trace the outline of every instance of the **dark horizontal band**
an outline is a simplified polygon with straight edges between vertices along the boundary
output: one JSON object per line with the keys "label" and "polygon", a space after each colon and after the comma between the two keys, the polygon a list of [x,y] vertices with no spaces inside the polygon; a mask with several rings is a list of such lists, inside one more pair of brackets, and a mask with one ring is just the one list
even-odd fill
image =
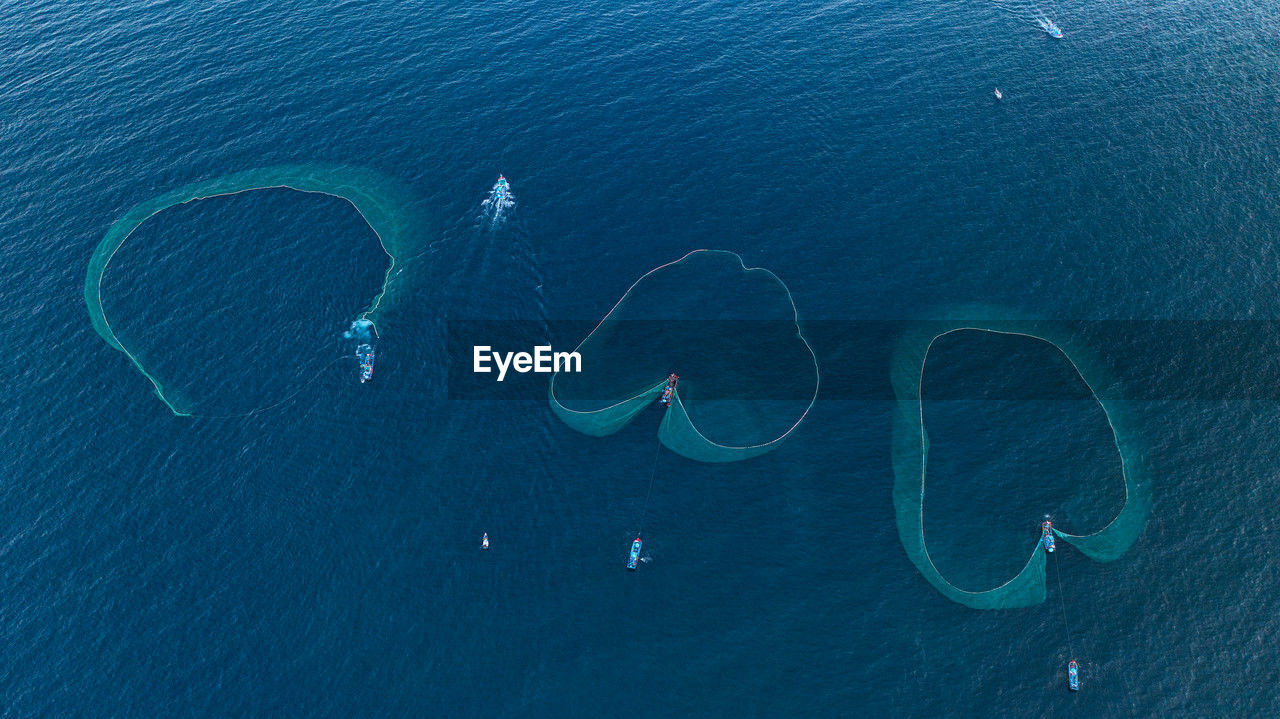
{"label": "dark horizontal band", "polygon": [[[588,396],[599,388],[648,387],[673,371],[681,375],[682,390],[690,400],[748,400],[809,401],[813,392],[813,366],[804,343],[813,349],[820,372],[819,400],[895,400],[893,373],[919,373],[925,345],[940,333],[967,326],[1028,334],[1048,340],[956,330],[938,339],[930,349],[922,388],[926,400],[1089,400],[1093,395],[1072,366],[1076,364],[1099,397],[1110,400],[1280,400],[1280,321],[1224,320],[1149,320],[925,321],[829,320],[801,322],[802,342],[791,319],[755,321],[619,320],[598,332],[580,352],[585,379],[612,375],[607,382],[557,381],[557,390],[573,400],[606,400],[623,398]],[[448,397],[454,400],[546,399],[551,373],[510,369],[500,383],[496,372],[474,373],[474,347],[484,346],[497,353],[532,353],[539,345],[560,353],[574,350],[598,325],[590,321],[458,320],[447,323]],[[614,363],[613,367],[592,366],[592,361]]]}

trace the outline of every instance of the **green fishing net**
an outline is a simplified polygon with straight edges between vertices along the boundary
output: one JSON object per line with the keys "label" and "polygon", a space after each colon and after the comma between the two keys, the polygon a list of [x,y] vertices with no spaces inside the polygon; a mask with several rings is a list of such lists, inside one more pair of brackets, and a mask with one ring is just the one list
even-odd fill
{"label": "green fishing net", "polygon": [[375,233],[390,260],[380,291],[356,320],[354,328],[373,327],[394,300],[393,280],[399,276],[398,263],[410,254],[421,251],[425,245],[423,224],[413,218],[408,198],[397,184],[371,171],[355,167],[279,166],[235,173],[187,185],[142,202],[128,211],[112,225],[95,249],[87,268],[85,284],[85,301],[93,327],[107,344],[123,353],[152,384],[156,395],[177,416],[190,416],[192,407],[189,401],[176,398],[159,376],[123,344],[112,327],[103,306],[102,290],[103,278],[117,252],[146,221],[169,208],[198,200],[274,188],[321,194],[340,198],[350,203]]}
{"label": "green fishing net", "polygon": [[792,294],[777,276],[767,270],[747,267],[738,255],[726,251],[698,250],[646,272],[631,286],[575,350],[582,356],[582,372],[554,374],[549,389],[551,409],[569,426],[591,436],[605,436],[618,431],[658,399],[671,372],[679,375],[678,387],[659,427],[659,439],[671,451],[702,462],[740,461],[772,450],[793,433],[810,411],[817,397],[819,374],[816,359],[800,328]]}
{"label": "green fishing net", "polygon": [[[964,588],[943,574],[925,543],[925,497],[928,486],[927,466],[930,447],[921,388],[929,354],[939,340],[959,332],[974,332],[1025,338],[1050,345],[1060,352],[1088,389],[1088,394],[1101,408],[1120,460],[1118,481],[1123,482],[1123,502],[1117,515],[1098,529],[1076,535],[1065,530],[1055,522],[1055,535],[1096,561],[1111,561],[1126,553],[1141,532],[1150,508],[1150,488],[1141,464],[1141,451],[1125,430],[1129,408],[1126,401],[1099,397],[1099,388],[1112,387],[1098,363],[1057,323],[1025,320],[968,320],[913,324],[900,338],[893,354],[891,378],[896,403],[893,432],[894,505],[899,536],[908,556],[925,578],[947,598],[975,609],[1023,608],[1044,601],[1046,554],[1037,542],[1026,561],[1012,577],[987,589]],[[1028,545],[1039,537],[1039,517],[1028,517]]]}

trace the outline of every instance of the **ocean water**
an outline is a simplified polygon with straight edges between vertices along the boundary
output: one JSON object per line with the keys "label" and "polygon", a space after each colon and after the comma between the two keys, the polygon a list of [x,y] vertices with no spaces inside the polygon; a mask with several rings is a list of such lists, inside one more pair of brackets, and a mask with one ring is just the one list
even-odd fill
{"label": "ocean water", "polygon": [[[1277,398],[1266,373],[1232,396],[1170,396],[1138,387],[1130,433],[1141,440],[1155,501],[1143,535],[1122,559],[1099,565],[1064,546],[1051,561],[1047,603],[1031,609],[978,612],[947,601],[919,575],[899,544],[892,506],[891,402],[876,397],[828,396],[779,450],[746,462],[710,466],[660,451],[652,497],[641,518],[655,448],[656,409],[611,438],[586,438],[561,425],[542,399],[478,401],[449,394],[447,324],[455,320],[596,321],[642,272],[700,246],[730,249],[785,280],[805,321],[911,320],[974,303],[1067,320],[1270,320],[1279,317],[1280,49],[1270,2],[1058,2],[1043,6],[1067,34],[1055,42],[1035,27],[1031,5],[984,2],[762,2],[198,3],[194,2],[0,2],[0,323],[10,375],[1,392],[0,709],[4,716],[419,716],[468,717],[1272,715],[1280,711],[1272,509],[1280,498]],[[925,523],[947,565],[974,582],[1021,565],[1045,511],[1094,518],[1115,498],[1099,414],[1061,401],[1036,410],[940,405],[930,419],[940,486]],[[312,163],[370,168],[406,187],[425,236],[382,323],[376,380],[361,387],[340,334],[376,293],[388,264],[370,230],[340,201],[278,189],[191,204],[152,219],[105,276],[104,304],[129,341],[217,415],[274,408],[231,419],[174,418],[127,359],[95,335],[82,299],[87,261],[108,227],[132,206],[182,185],[261,166]],[[1187,340],[1092,346],[1129,384],[1171,388],[1234,375],[1272,350],[1246,355]],[[500,172],[510,178],[519,206],[497,226],[481,221],[481,203]],[[820,354],[823,372],[850,385],[884,383],[889,370]],[[625,550],[642,522],[651,562],[629,574]],[[1080,660],[1083,692],[1067,692],[1065,663]],[[1061,367],[1027,348],[1050,382]],[[985,381],[981,365],[943,376]],[[965,362],[958,344],[929,361]]]}

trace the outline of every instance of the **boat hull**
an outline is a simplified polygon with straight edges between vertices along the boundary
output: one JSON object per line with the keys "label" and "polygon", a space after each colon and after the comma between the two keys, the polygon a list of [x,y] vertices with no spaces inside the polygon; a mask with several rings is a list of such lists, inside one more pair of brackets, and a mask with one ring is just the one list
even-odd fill
{"label": "boat hull", "polygon": [[673,373],[667,379],[667,383],[659,399],[659,403],[665,407],[669,407],[678,382],[678,376]]}
{"label": "boat hull", "polygon": [[1056,544],[1052,528],[1050,522],[1045,522],[1042,526],[1042,544],[1046,551],[1050,553],[1055,552]]}
{"label": "boat hull", "polygon": [[375,355],[372,347],[367,344],[362,344],[357,348],[356,355],[360,364],[360,379],[361,383],[367,382],[372,378]]}

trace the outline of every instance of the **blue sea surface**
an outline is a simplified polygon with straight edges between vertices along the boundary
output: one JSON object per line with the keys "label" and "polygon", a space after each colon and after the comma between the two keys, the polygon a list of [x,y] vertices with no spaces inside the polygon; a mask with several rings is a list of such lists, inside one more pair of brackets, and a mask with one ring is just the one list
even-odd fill
{"label": "blue sea surface", "polygon": [[[578,435],[555,419],[545,401],[450,399],[444,327],[451,319],[598,320],[644,271],[701,247],[729,249],[787,282],[803,320],[927,319],[973,303],[1051,319],[1280,318],[1280,46],[1272,2],[1058,0],[1041,6],[1066,32],[1055,41],[1035,26],[1035,4],[1012,2],[811,2],[365,2],[0,2],[0,345],[11,372],[0,393],[0,715],[9,717],[142,716],[454,717],[1265,716],[1280,714],[1277,565],[1271,556],[1280,493],[1277,402],[1148,398],[1131,408],[1155,500],[1143,534],[1123,558],[1099,565],[1060,543],[1043,606],[1001,612],[966,609],[935,592],[906,557],[893,520],[890,401],[825,398],[779,450],[742,463],[700,464],[661,450],[648,511],[658,409],[606,439]],[[1093,520],[1115,509],[1114,457],[1097,411],[1046,403],[1040,412],[952,406],[929,416],[940,485],[924,521],[947,566],[976,582],[1022,565],[1047,511]],[[381,324],[375,381],[361,386],[343,332],[379,289],[388,258],[348,204],[280,189],[197,202],[156,215],[119,254],[104,279],[104,305],[126,341],[217,415],[274,406],[244,418],[177,418],[156,397],[148,380],[92,330],[83,300],[86,263],[109,226],[134,205],[185,184],[262,166],[315,163],[368,167],[404,185],[431,226]],[[1110,364],[1169,387],[1232,372],[1241,358],[1203,350],[1193,366],[1166,361],[1174,348],[1093,349]],[[519,202],[503,223],[483,222],[481,202],[503,172]],[[649,562],[627,573],[626,550],[642,522]],[[1067,691],[1066,662],[1080,661],[1082,692]],[[840,358],[818,357],[825,375],[844,371]],[[954,346],[929,362],[963,362]]]}

